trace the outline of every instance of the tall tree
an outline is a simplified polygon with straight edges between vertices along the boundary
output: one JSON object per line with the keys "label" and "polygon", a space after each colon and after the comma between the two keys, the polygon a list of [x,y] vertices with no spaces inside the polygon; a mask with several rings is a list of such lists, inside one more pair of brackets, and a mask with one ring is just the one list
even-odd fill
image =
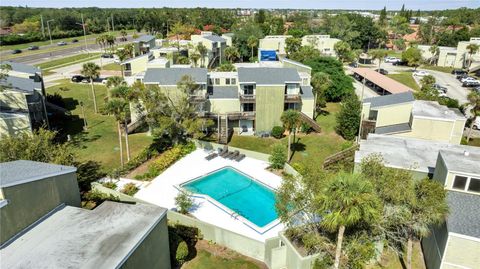
{"label": "tall tree", "polygon": [[291,158],[291,136],[293,132],[294,138],[294,143],[295,141],[295,137],[296,129],[300,124],[300,115],[298,111],[289,109],[289,110],[284,111],[281,116],[281,120],[285,129],[289,131],[288,146],[288,155],[287,162],[289,162]]}
{"label": "tall tree", "polygon": [[251,59],[253,59],[254,55],[254,48],[258,46],[258,39],[257,37],[252,35],[253,36],[248,37],[247,42],[248,47],[251,49]]}
{"label": "tall tree", "polygon": [[380,26],[385,27],[387,24],[387,15],[386,6],[381,10],[379,20],[378,22]]}
{"label": "tall tree", "polygon": [[93,98],[94,108],[95,113],[98,113],[96,100],[96,96],[94,86],[94,79],[98,78],[98,77],[100,73],[100,67],[96,64],[92,62],[88,62],[88,63],[83,64],[81,72],[83,76],[87,77],[90,81],[92,94]]}
{"label": "tall tree", "polygon": [[477,118],[480,113],[480,93],[476,92],[477,91],[473,91],[468,94],[467,98],[471,107],[470,112],[471,110],[472,116],[470,125],[470,129],[467,136],[467,142],[471,141],[470,140],[471,134],[472,133],[473,125],[475,122]]}
{"label": "tall tree", "polygon": [[351,94],[342,100],[340,112],[337,115],[337,124],[336,129],[339,134],[348,140],[353,140],[358,132],[361,117],[360,117],[362,106],[361,102],[355,94]]}
{"label": "tall tree", "polygon": [[376,49],[368,51],[368,54],[374,59],[378,60],[378,66],[379,70],[381,68],[381,64],[384,59],[388,54],[388,53],[386,50],[382,49]]}
{"label": "tall tree", "polygon": [[469,56],[469,71],[471,67],[471,66],[473,62],[473,54],[477,53],[479,49],[479,45],[477,44],[471,43],[465,48],[468,50]]}
{"label": "tall tree", "polygon": [[125,112],[128,107],[128,103],[121,99],[117,98],[111,98],[105,105],[105,111],[110,114],[114,115],[115,118],[117,122],[117,129],[119,142],[120,160],[122,168],[124,166],[123,151],[122,139],[121,128],[121,122],[125,121],[126,116]]}
{"label": "tall tree", "polygon": [[329,75],[326,73],[322,72],[318,72],[313,75],[311,79],[311,83],[314,95],[314,109],[313,114],[315,119],[316,117],[316,112],[321,110],[321,108],[325,107],[326,103],[325,95],[325,91],[330,87],[332,82]]}
{"label": "tall tree", "polygon": [[285,40],[285,50],[288,56],[289,56],[294,53],[298,52],[302,45],[301,46],[301,42],[302,42],[300,38],[290,37]]}
{"label": "tall tree", "polygon": [[347,42],[342,41],[335,43],[334,48],[334,49],[338,57],[342,62],[346,62],[351,61],[353,60],[353,56],[351,47],[350,46]]}
{"label": "tall tree", "polygon": [[440,48],[436,45],[432,45],[429,49],[429,51],[432,55],[432,57],[430,59],[430,64],[431,64],[435,63],[433,64],[437,65],[440,52]]}
{"label": "tall tree", "polygon": [[196,47],[196,49],[200,55],[201,56],[200,60],[201,64],[201,67],[205,67],[205,58],[207,55],[208,51],[206,47],[202,43],[198,43]]}
{"label": "tall tree", "polygon": [[201,56],[198,52],[194,52],[190,54],[189,53],[189,57],[191,61],[195,68],[196,67],[198,66],[198,61],[200,60]]}
{"label": "tall tree", "polygon": [[415,71],[419,64],[420,66],[422,60],[422,56],[421,52],[418,48],[414,47],[411,47],[402,53],[402,61],[403,61],[407,62],[409,66],[413,66]]}

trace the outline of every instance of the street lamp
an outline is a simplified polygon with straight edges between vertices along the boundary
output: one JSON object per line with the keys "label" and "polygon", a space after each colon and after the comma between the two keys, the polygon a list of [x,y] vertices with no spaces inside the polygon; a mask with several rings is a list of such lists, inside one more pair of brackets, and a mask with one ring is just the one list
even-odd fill
{"label": "street lamp", "polygon": [[49,20],[47,22],[48,31],[50,39],[51,46],[52,44],[53,46],[53,42],[52,40],[50,28],[49,23],[55,20],[53,19]]}
{"label": "street lamp", "polygon": [[83,14],[81,14],[81,17],[82,23],[75,23],[82,26],[84,35],[85,49],[88,53],[87,41],[86,34],[85,22],[84,24]]}

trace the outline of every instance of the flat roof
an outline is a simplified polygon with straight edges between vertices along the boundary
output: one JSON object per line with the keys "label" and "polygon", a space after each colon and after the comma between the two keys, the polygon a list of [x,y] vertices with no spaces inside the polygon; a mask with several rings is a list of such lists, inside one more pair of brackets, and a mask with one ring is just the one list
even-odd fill
{"label": "flat roof", "polygon": [[210,41],[214,42],[225,43],[226,41],[226,39],[222,37],[215,35],[203,35],[202,37]]}
{"label": "flat roof", "polygon": [[473,174],[480,175],[480,149],[477,151],[470,151],[466,148],[465,151],[440,150],[439,153],[444,161],[447,168],[450,171],[460,172]]}
{"label": "flat roof", "polygon": [[12,71],[16,71],[18,72],[31,74],[33,75],[37,73],[40,73],[41,71],[40,69],[34,66],[16,62],[10,61],[1,61],[0,64],[7,64],[11,66],[12,70]]}
{"label": "flat roof", "polygon": [[34,91],[36,89],[41,89],[41,82],[35,82],[33,79],[20,77],[11,76],[7,76],[6,79],[4,79],[0,80],[0,85],[2,85],[13,91],[20,91],[30,93]]}
{"label": "flat roof", "polygon": [[125,204],[106,201],[94,210],[90,210],[68,206],[61,208],[31,228],[24,234],[2,249],[1,253],[2,267],[9,268],[119,268],[157,224],[166,215],[166,209],[152,205],[140,204]]}
{"label": "flat roof", "polygon": [[155,36],[151,35],[143,35],[134,40],[134,42],[148,42],[152,40],[153,39],[155,39]]}
{"label": "flat roof", "polygon": [[411,131],[411,127],[409,123],[401,123],[399,124],[389,125],[375,128],[375,133],[378,134],[391,134],[402,133],[406,132]]}
{"label": "flat roof", "polygon": [[450,210],[449,215],[447,218],[447,231],[473,237],[480,238],[480,195],[461,192],[457,191],[449,190],[447,194],[447,202]]}
{"label": "flat roof", "polygon": [[405,103],[413,102],[416,100],[415,99],[412,92],[408,91],[409,92],[406,92],[395,94],[379,96],[369,98],[365,98],[362,103],[370,103],[370,107],[373,108],[400,104]]}
{"label": "flat roof", "polygon": [[32,161],[24,160],[15,161],[0,163],[0,187],[8,187],[26,183],[38,180],[41,180],[45,178],[76,172],[76,167]]}
{"label": "flat roof", "polygon": [[475,153],[480,154],[480,148],[471,146],[460,145],[456,145],[445,142],[434,141],[412,138],[401,137],[389,135],[373,134],[369,134],[366,140],[361,140],[359,150],[355,152],[355,162],[360,163],[362,159],[372,154],[378,154],[382,155],[386,166],[397,168],[407,169],[427,173],[433,173],[440,150],[450,150],[463,153],[466,149],[470,154]]}
{"label": "flat roof", "polygon": [[373,69],[367,68],[353,68],[353,72],[365,78],[371,82],[384,89],[392,94],[400,93],[405,92],[412,91],[414,90],[403,84],[392,79],[377,72]]}
{"label": "flat roof", "polygon": [[437,101],[433,101],[415,100],[412,111],[413,116],[417,116],[424,117],[444,119],[453,120],[466,120],[465,116],[456,108],[449,108],[446,106],[440,105]]}
{"label": "flat roof", "polygon": [[257,85],[280,85],[289,82],[301,83],[301,79],[298,72],[295,68],[287,68],[265,67],[255,67],[251,68],[239,67],[238,70],[238,77],[240,83],[248,83],[253,82]]}
{"label": "flat roof", "polygon": [[144,83],[149,84],[170,85],[175,85],[181,80],[183,76],[190,76],[196,83],[203,84],[207,83],[207,68],[147,68],[144,78]]}

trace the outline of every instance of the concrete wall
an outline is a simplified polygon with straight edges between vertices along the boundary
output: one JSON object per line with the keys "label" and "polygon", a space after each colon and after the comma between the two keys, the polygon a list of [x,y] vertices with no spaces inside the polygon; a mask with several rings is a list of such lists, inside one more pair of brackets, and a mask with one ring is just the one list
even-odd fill
{"label": "concrete wall", "polygon": [[264,38],[259,40],[259,49],[262,50],[275,50],[280,54],[286,54],[285,49],[286,43],[286,39],[292,36],[267,36]]}
{"label": "concrete wall", "polygon": [[[376,127],[379,127],[404,123],[409,122],[411,113],[412,111],[413,103],[407,103],[393,106],[388,106],[376,108],[372,109],[378,111],[376,125]],[[368,114],[366,116],[368,119]]]}
{"label": "concrete wall", "polygon": [[305,46],[311,46],[315,48],[325,55],[336,57],[336,54],[334,49],[334,45],[341,40],[335,38],[331,38],[327,35],[307,35],[302,38],[302,45]]}
{"label": "concrete wall", "polygon": [[396,134],[397,136],[418,138],[423,139],[437,141],[442,141],[456,144],[460,144],[457,136],[453,137],[451,136],[455,131],[455,121],[449,121],[429,119],[414,117],[412,123],[411,127],[412,131],[407,133]]}
{"label": "concrete wall", "polygon": [[4,107],[9,108],[16,110],[24,110],[28,111],[28,106],[25,93],[21,93],[16,91],[4,90],[0,95],[0,107]]}
{"label": "concrete wall", "polygon": [[31,134],[32,132],[30,118],[28,114],[17,115],[9,115],[5,117],[0,116],[0,137],[5,136],[17,136],[23,133]]}
{"label": "concrete wall", "polygon": [[147,236],[135,250],[120,268],[124,269],[151,268],[155,268],[170,269],[170,256],[168,232],[167,219],[165,215],[163,218]]}
{"label": "concrete wall", "polygon": [[267,86],[257,85],[256,90],[256,114],[255,118],[256,122],[256,132],[266,131],[270,132],[274,126],[278,125],[282,125],[280,119],[281,115],[284,110],[284,86]]}
{"label": "concrete wall", "polygon": [[61,204],[65,204],[71,206],[80,207],[80,196],[75,172],[39,180],[4,188],[1,189],[4,198],[9,200],[8,204],[0,209],[0,221],[2,229],[0,229],[0,244],[2,244],[16,234],[30,225]]}
{"label": "concrete wall", "polygon": [[311,118],[313,118],[314,103],[314,99],[302,99],[302,103],[301,112],[305,113],[305,114]]}
{"label": "concrete wall", "polygon": [[[142,72],[143,72],[146,70],[148,61],[149,61],[148,55],[146,55],[133,59],[129,60],[128,64],[129,63],[131,67],[131,71],[130,69],[132,75],[135,74]],[[125,69],[125,64],[124,66],[124,71]]]}
{"label": "concrete wall", "polygon": [[307,73],[307,74],[311,75],[311,68],[301,65],[297,64],[287,61],[282,61],[283,67],[290,68],[294,68],[299,72]]}
{"label": "concrete wall", "polygon": [[312,267],[313,263],[320,255],[318,254],[306,256],[305,257],[301,255],[287,238],[281,233],[279,235],[280,239],[285,247],[285,262],[286,268],[291,269],[309,269]]}
{"label": "concrete wall", "polygon": [[480,240],[472,240],[457,236],[449,232],[449,237],[446,246],[446,248],[441,268],[478,268],[480,264]]}
{"label": "concrete wall", "polygon": [[222,114],[229,112],[236,112],[241,111],[241,107],[240,102],[238,98],[234,99],[209,99],[210,107],[209,111]]}
{"label": "concrete wall", "polygon": [[436,269],[440,268],[441,263],[448,237],[448,233],[445,222],[442,225],[433,227],[431,230],[431,234],[427,237],[422,240],[421,243],[424,258],[427,268],[432,269]]}
{"label": "concrete wall", "polygon": [[447,181],[448,171],[445,163],[441,157],[440,153],[437,158],[433,178],[434,179],[440,182],[440,183],[446,187],[447,187]]}

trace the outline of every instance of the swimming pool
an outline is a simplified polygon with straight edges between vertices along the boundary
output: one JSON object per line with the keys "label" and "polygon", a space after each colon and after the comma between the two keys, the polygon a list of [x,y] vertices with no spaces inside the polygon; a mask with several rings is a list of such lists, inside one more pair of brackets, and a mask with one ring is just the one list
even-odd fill
{"label": "swimming pool", "polygon": [[213,199],[244,218],[259,227],[265,227],[278,218],[275,208],[275,192],[271,189],[237,170],[231,167],[226,167],[206,175],[183,184],[181,186],[189,191],[200,194],[207,195]]}

